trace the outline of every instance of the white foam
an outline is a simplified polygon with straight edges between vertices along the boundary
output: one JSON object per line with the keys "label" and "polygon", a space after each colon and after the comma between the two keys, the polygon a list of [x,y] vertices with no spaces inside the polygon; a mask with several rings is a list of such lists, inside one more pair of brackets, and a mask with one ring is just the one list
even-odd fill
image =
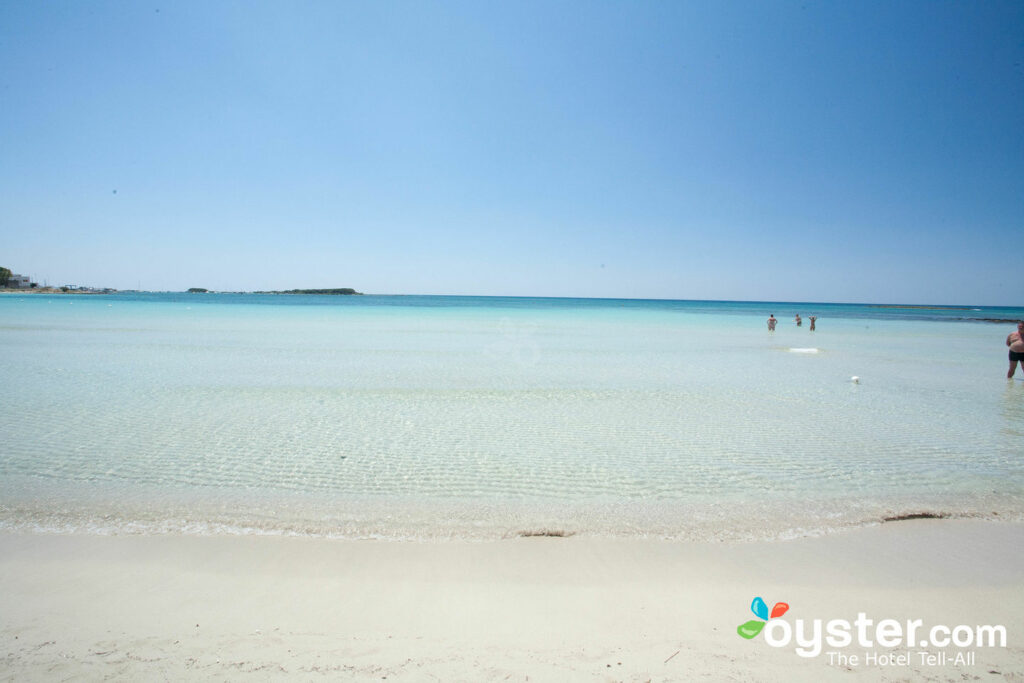
{"label": "white foam", "polygon": [[815,354],[819,352],[819,348],[790,348],[789,351],[796,353],[804,353]]}

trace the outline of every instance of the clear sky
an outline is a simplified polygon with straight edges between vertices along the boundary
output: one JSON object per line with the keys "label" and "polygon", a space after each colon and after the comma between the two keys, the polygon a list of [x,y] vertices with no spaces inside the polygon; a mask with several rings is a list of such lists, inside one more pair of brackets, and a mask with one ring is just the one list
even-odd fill
{"label": "clear sky", "polygon": [[237,290],[351,286],[363,292],[1024,305],[1024,2],[853,1],[471,2],[210,1],[134,2],[9,0],[0,4],[0,264],[48,283],[177,290],[193,286]]}

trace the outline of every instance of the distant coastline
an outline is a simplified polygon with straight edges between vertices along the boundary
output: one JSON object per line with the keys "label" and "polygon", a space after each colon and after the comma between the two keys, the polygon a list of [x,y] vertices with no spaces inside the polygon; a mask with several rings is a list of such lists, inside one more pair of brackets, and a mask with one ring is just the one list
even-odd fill
{"label": "distant coastline", "polygon": [[47,286],[45,287],[19,288],[0,288],[0,294],[62,294],[93,295],[114,294],[119,293],[119,290],[107,288],[102,289],[92,288],[63,288]]}
{"label": "distant coastline", "polygon": [[199,287],[191,287],[185,293],[223,293],[252,294],[287,294],[310,295],[362,295],[363,293],[350,288],[309,289],[276,290],[270,291],[236,292],[218,292]]}
{"label": "distant coastline", "polygon": [[[78,288],[45,286],[47,287],[17,288],[6,288],[0,287],[0,294],[90,294],[94,295],[105,294],[112,294],[144,291],[142,290],[118,290],[110,288],[90,288],[82,287]],[[363,293],[350,288],[314,289],[301,289],[266,291],[240,292],[220,292],[197,287],[188,289],[185,293],[202,294],[210,293],[259,294],[321,295],[355,295],[362,296]]]}

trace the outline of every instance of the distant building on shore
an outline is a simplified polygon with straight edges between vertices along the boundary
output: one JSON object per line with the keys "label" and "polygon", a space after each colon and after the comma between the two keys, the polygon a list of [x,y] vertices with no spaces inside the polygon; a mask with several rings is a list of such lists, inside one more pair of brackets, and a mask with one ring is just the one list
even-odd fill
{"label": "distant building on shore", "polygon": [[31,288],[32,285],[30,277],[18,274],[12,274],[8,280],[7,287],[14,289],[26,289]]}

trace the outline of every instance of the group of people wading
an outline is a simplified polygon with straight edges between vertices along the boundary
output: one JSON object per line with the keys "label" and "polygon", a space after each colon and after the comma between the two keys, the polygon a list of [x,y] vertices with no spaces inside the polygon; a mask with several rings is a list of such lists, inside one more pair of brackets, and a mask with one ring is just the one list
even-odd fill
{"label": "group of people wading", "polygon": [[[771,313],[767,323],[769,331],[774,331],[778,320]],[[809,316],[810,326],[810,331],[815,331],[816,327],[816,316]],[[794,319],[796,326],[801,327],[803,322],[800,315],[796,314]]]}
{"label": "group of people wading", "polygon": [[[1024,321],[1017,322],[1017,330],[1009,334],[1006,339],[1006,346],[1009,347],[1009,367],[1007,375],[1008,380],[1014,377],[1019,362],[1024,372]],[[773,314],[772,313],[767,321],[768,330],[773,332],[776,328],[777,320]],[[815,331],[816,316],[809,317],[811,331]],[[794,319],[797,326],[802,326],[802,320],[799,314],[796,314]]]}

